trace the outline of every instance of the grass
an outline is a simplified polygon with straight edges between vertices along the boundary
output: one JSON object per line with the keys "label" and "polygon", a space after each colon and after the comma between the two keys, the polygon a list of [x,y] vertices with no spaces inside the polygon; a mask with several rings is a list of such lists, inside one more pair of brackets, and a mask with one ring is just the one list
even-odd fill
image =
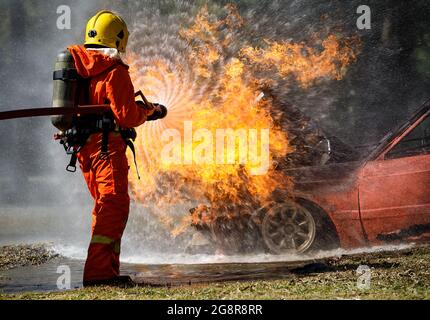
{"label": "grass", "polygon": [[[0,294],[0,299],[109,299],[234,299],[430,299],[430,247],[421,247],[397,252],[391,252],[356,255],[328,261],[327,269],[314,272],[310,271],[296,272],[286,279],[278,280],[261,280],[187,285],[176,287],[137,287],[124,289],[110,287],[86,288],[60,292],[40,293]],[[357,284],[358,276],[356,272],[359,265],[366,265],[370,267],[371,273],[371,282],[370,289],[358,289]]]}

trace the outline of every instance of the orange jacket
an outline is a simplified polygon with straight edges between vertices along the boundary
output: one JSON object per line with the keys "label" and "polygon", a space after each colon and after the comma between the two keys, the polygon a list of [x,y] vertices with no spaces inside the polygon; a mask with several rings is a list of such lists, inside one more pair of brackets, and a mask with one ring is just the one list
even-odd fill
{"label": "orange jacket", "polygon": [[115,120],[120,127],[127,128],[136,127],[142,124],[146,121],[147,117],[146,111],[142,108],[136,105],[134,95],[134,88],[128,72],[129,67],[118,58],[112,58],[96,50],[89,50],[79,45],[75,45],[68,48],[72,55],[79,75],[84,78],[91,78],[90,83],[90,99],[89,104],[93,105],[102,104],[110,104]]}

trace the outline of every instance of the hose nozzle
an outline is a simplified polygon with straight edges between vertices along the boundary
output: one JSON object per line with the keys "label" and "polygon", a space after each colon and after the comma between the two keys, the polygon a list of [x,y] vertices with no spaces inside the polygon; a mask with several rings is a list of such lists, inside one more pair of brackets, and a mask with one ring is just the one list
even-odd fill
{"label": "hose nozzle", "polygon": [[167,108],[163,105],[156,103],[152,103],[148,101],[144,95],[141,90],[140,90],[135,93],[135,97],[141,97],[143,101],[137,101],[137,103],[148,111],[147,121],[153,121],[161,119],[165,117],[166,117],[167,113],[168,113]]}

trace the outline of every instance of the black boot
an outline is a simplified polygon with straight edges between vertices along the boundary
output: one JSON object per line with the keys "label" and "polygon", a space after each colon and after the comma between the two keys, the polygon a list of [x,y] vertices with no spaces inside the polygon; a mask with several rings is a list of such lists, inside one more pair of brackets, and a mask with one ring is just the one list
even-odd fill
{"label": "black boot", "polygon": [[83,287],[108,286],[112,286],[124,288],[131,287],[133,287],[137,285],[132,279],[130,276],[126,275],[123,276],[118,276],[114,278],[109,279],[97,280],[91,280],[83,281]]}

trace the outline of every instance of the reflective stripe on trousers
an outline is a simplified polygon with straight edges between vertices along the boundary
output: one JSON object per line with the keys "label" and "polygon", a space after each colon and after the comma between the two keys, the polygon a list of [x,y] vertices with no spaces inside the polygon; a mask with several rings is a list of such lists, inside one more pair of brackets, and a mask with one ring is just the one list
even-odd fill
{"label": "reflective stripe on trousers", "polygon": [[120,254],[121,240],[117,240],[101,235],[93,235],[91,239],[90,244],[100,244],[111,245],[113,250],[115,254]]}

